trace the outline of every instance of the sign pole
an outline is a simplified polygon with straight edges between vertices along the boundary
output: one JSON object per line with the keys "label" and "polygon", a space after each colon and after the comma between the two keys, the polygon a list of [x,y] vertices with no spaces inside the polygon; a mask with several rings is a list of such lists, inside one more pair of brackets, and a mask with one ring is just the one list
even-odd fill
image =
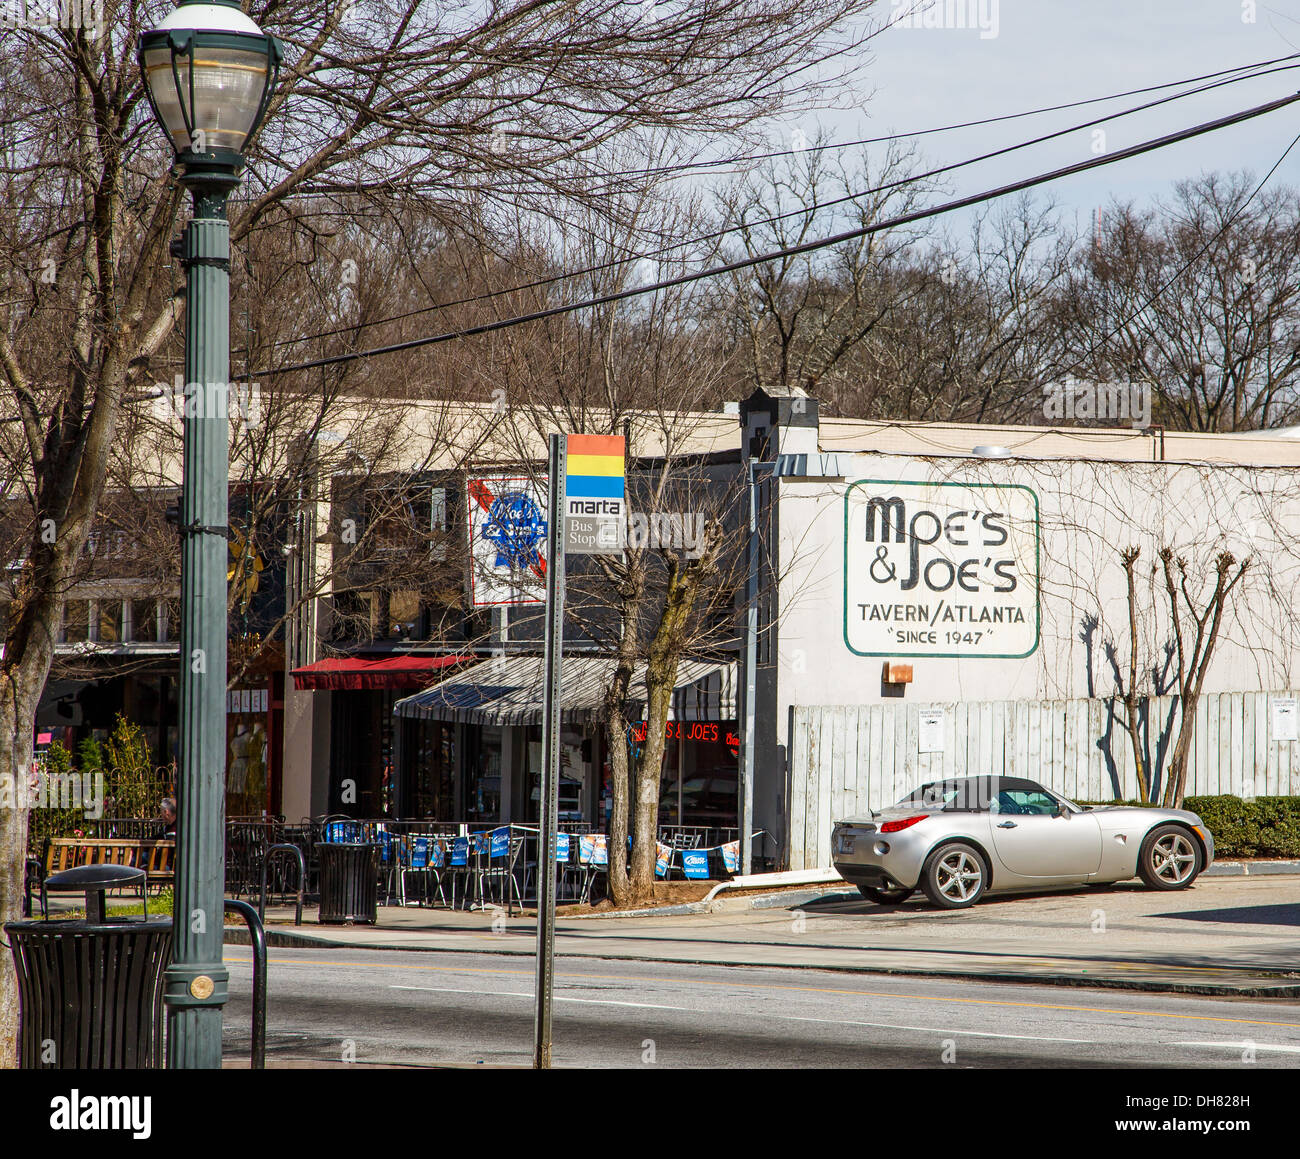
{"label": "sign pole", "polygon": [[756,750],[755,713],[756,692],[759,547],[757,501],[756,462],[748,461],[748,522],[744,673],[745,679],[743,702],[744,708],[740,776],[740,822],[741,874],[746,875],[753,873],[753,803]]}
{"label": "sign pole", "polygon": [[546,611],[544,634],[545,666],[542,731],[543,763],[538,861],[539,888],[537,925],[534,1069],[550,1069],[552,1062],[552,1004],[554,973],[555,875],[556,858],[559,768],[559,742],[558,699],[562,660],[565,573],[563,520],[565,509],[565,436],[553,433],[549,437],[548,537]]}

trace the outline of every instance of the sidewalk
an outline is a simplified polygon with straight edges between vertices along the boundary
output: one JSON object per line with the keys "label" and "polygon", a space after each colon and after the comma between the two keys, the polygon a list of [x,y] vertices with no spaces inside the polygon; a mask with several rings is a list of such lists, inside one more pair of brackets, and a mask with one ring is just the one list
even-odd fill
{"label": "sidewalk", "polygon": [[[763,898],[719,898],[712,913],[557,919],[556,954],[574,958],[927,975],[1250,997],[1300,998],[1300,889],[1290,875],[1206,876],[1192,890],[1156,894],[1132,885],[985,901],[967,911],[938,911],[915,899],[897,910],[875,906],[843,888],[800,904],[787,894]],[[292,926],[293,907],[268,908],[268,942],[273,946],[534,955],[535,920],[503,912],[382,907],[377,926],[320,926],[309,910],[301,927]],[[227,927],[227,943],[247,944],[246,930]]]}

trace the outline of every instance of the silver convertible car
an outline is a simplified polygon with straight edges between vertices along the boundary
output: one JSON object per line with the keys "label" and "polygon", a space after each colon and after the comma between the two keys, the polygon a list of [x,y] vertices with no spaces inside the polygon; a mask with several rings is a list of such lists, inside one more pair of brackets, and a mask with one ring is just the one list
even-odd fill
{"label": "silver convertible car", "polygon": [[1138,876],[1152,890],[1186,889],[1214,859],[1213,837],[1195,813],[1165,808],[1080,806],[1030,780],[979,775],[927,784],[885,811],[835,823],[832,838],[833,865],[840,875],[870,900],[889,905],[902,903],[919,887],[935,906],[952,909],[970,906],[987,893],[1020,892],[1085,884],[1108,884]]}

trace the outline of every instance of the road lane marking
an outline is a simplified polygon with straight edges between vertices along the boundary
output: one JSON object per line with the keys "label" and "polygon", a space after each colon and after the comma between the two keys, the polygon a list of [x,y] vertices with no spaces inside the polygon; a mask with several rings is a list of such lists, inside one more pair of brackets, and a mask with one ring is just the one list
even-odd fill
{"label": "road lane marking", "polygon": [[[585,979],[667,985],[683,983],[705,986],[724,986],[756,990],[854,996],[868,998],[900,999],[972,1006],[984,1006],[1172,1019],[1246,1025],[1260,1025],[1300,1031],[1300,1023],[1206,1015],[1055,1004],[865,991],[840,988],[800,986],[742,981],[737,979],[647,978],[632,975],[564,974],[557,977],[564,979]],[[533,977],[535,971],[482,967],[444,966],[426,964],[374,962],[304,961],[291,959],[269,959],[271,964],[305,967],[424,970],[445,973]],[[226,963],[250,965],[252,959],[226,958]],[[955,983],[968,980],[937,977],[933,981]],[[773,967],[747,965],[740,968],[769,970]]]}
{"label": "road lane marking", "polygon": [[1258,1051],[1270,1051],[1279,1053],[1300,1054],[1300,1048],[1296,1048],[1277,1045],[1241,1042],[1220,1041],[1222,1042],[1174,1042],[1167,1045],[1186,1047],[1201,1047],[1232,1050],[1237,1051],[1252,1049]]}

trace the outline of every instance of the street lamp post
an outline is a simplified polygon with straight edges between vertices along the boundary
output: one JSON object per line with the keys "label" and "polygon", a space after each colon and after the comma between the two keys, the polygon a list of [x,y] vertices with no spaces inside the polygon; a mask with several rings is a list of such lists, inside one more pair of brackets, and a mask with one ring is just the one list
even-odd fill
{"label": "street lamp post", "polygon": [[154,30],[141,35],[137,54],[153,110],[175,148],[182,183],[191,191],[194,215],[173,248],[186,270],[184,453],[181,508],[182,574],[178,813],[173,956],[165,976],[164,996],[169,1018],[168,1064],[173,1070],[221,1067],[222,1008],[226,1000],[228,973],[223,964],[225,730],[229,341],[229,229],[225,214],[228,195],[239,183],[245,147],[263,117],[282,56],[281,45],[241,12],[238,0],[185,0]]}

